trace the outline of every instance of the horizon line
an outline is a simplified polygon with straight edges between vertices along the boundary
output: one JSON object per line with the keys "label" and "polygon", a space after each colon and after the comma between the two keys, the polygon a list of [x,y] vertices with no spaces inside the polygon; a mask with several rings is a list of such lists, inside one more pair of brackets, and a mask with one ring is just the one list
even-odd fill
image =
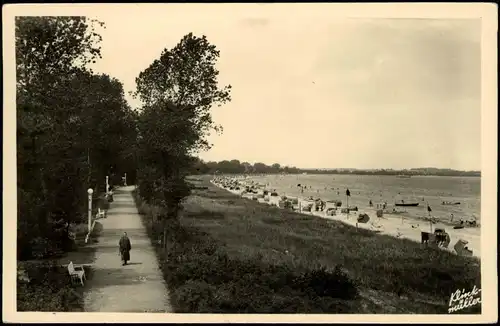
{"label": "horizon line", "polygon": [[262,162],[255,161],[254,164],[246,161],[242,161],[237,159],[224,159],[216,161],[214,160],[205,160],[198,157],[198,158],[205,163],[214,162],[219,163],[223,161],[232,162],[230,161],[236,160],[240,162],[240,164],[247,163],[253,165],[257,163],[261,163],[271,167],[274,164],[280,164],[280,167],[284,168],[285,167],[298,169],[303,170],[355,170],[362,171],[391,170],[395,171],[412,170],[437,169],[438,170],[448,170],[462,172],[481,172],[481,169],[458,169],[446,167],[435,167],[431,166],[425,167],[396,168],[379,168],[381,167],[373,168],[356,168],[352,167],[348,168],[336,168],[328,167],[330,168],[309,167],[309,168],[293,166],[292,165],[282,164],[277,162],[269,164]]}

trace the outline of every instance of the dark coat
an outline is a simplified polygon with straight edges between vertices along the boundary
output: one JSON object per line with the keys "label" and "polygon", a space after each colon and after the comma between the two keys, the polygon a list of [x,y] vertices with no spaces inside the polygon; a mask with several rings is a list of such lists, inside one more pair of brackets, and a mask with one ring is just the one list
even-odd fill
{"label": "dark coat", "polygon": [[128,237],[124,236],[122,236],[119,242],[119,249],[123,260],[129,260],[130,258],[131,243]]}

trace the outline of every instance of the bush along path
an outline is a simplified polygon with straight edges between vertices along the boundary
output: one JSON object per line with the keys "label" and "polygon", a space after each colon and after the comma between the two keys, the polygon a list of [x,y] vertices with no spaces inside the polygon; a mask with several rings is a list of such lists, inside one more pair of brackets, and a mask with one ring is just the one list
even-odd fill
{"label": "bush along path", "polygon": [[[98,242],[95,246],[95,261],[92,267],[92,276],[86,285],[88,289],[85,294],[84,301],[85,311],[92,312],[172,312],[169,295],[162,276],[154,250],[143,226],[131,193],[134,186],[120,188],[115,191],[113,204],[107,215],[107,218],[101,219],[102,229]],[[124,231],[131,240],[132,249],[130,254],[132,258],[127,265],[122,266],[118,249],[118,242]]]}

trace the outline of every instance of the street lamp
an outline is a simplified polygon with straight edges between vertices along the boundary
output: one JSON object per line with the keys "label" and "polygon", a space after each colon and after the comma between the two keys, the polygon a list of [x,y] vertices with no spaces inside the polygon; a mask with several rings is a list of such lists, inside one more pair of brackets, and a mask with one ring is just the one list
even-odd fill
{"label": "street lamp", "polygon": [[90,188],[87,190],[88,196],[88,231],[90,234],[92,222],[92,198],[93,190],[94,189]]}

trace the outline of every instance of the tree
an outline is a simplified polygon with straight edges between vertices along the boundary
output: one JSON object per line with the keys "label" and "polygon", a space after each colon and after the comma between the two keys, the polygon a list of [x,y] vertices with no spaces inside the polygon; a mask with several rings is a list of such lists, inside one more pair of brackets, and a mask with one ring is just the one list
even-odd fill
{"label": "tree", "polygon": [[193,157],[193,162],[191,172],[193,174],[206,174],[210,173],[210,170],[206,163],[204,161],[197,157]]}
{"label": "tree", "polygon": [[135,143],[135,117],[125,101],[122,84],[117,80],[105,75],[96,75],[86,66],[100,57],[100,36],[94,29],[103,23],[83,17],[16,17],[17,115],[17,154],[18,176],[18,247],[20,256],[29,257],[37,240],[53,241],[53,228],[60,221],[64,222],[67,234],[69,222],[79,221],[86,210],[86,188],[95,186],[103,180],[111,165],[118,165],[131,159],[124,157],[131,143]]}
{"label": "tree", "polygon": [[[163,229],[163,244],[165,245],[167,220],[173,220],[177,218],[182,199],[189,195],[189,188],[184,179],[189,167],[193,162],[192,154],[211,148],[206,138],[212,130],[220,133],[223,129],[213,122],[210,112],[211,106],[224,104],[230,100],[230,85],[219,89],[217,77],[219,73],[215,66],[220,53],[214,45],[210,44],[205,36],[197,37],[190,33],[182,38],[180,42],[172,49],[165,49],[158,60],[156,60],[136,78],[137,90],[135,94],[143,103],[139,119],[138,150],[140,154],[139,168],[142,172],[139,187],[140,194],[148,200],[162,203],[167,211],[167,216],[162,217]],[[154,183],[154,187],[147,185]]]}
{"label": "tree", "polygon": [[[15,27],[17,104],[17,149],[19,214],[18,243],[19,252],[23,255],[30,255],[25,250],[31,246],[30,241],[51,231],[50,221],[62,213],[55,201],[78,184],[75,177],[80,173],[78,166],[71,162],[71,145],[75,138],[75,133],[68,133],[72,128],[72,121],[67,119],[72,107],[64,101],[69,98],[65,92],[76,72],[84,70],[87,63],[100,56],[99,37],[95,30],[96,21],[89,21],[84,17],[17,17]],[[76,202],[75,198],[65,198],[68,207],[74,207]],[[62,169],[67,175],[58,174]],[[57,182],[52,181],[59,178]]]}
{"label": "tree", "polygon": [[253,164],[254,170],[257,173],[267,173],[269,169],[269,167],[265,164],[260,162]]}
{"label": "tree", "polygon": [[165,49],[159,59],[155,60],[145,71],[141,72],[136,80],[137,87],[136,96],[144,103],[146,107],[160,103],[168,103],[179,111],[191,111],[189,115],[192,123],[196,138],[189,150],[193,151],[211,148],[205,138],[211,130],[222,132],[222,127],[213,123],[210,110],[213,105],[220,106],[231,100],[230,94],[231,84],[219,89],[217,77],[219,73],[216,67],[216,62],[220,55],[215,46],[210,44],[205,36],[197,37],[190,32],[171,50]]}
{"label": "tree", "polygon": [[208,162],[207,161],[206,165],[209,170],[209,173],[215,173],[218,169],[219,167],[218,162],[212,161]]}
{"label": "tree", "polygon": [[244,169],[243,173],[252,173],[253,171],[253,167],[250,163],[246,162],[244,162],[240,164],[242,165]]}

